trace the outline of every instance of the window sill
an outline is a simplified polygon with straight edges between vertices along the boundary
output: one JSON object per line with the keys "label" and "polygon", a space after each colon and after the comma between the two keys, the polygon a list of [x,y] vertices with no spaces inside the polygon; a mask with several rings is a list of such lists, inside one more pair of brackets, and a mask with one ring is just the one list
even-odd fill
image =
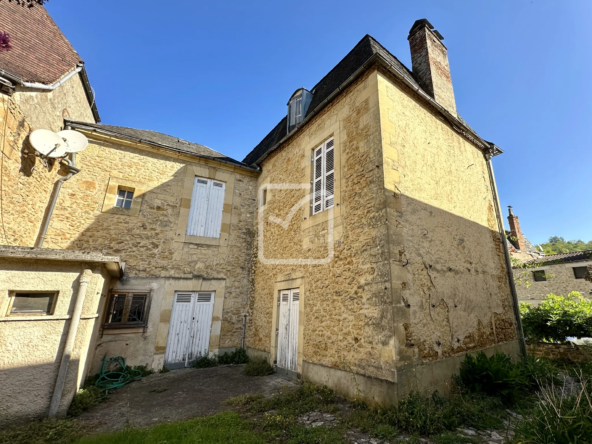
{"label": "window sill", "polygon": [[198,236],[185,235],[183,242],[186,243],[206,245],[219,246],[226,246],[228,243],[228,237],[229,237],[227,233],[221,233],[219,238],[206,237]]}
{"label": "window sill", "polygon": [[[65,316],[38,315],[34,316],[9,316],[0,318],[0,322],[12,322],[35,321],[57,321],[70,320],[72,316]],[[98,317],[98,313],[94,315],[86,315],[81,316],[81,320],[90,319],[94,319]]]}
{"label": "window sill", "polygon": [[109,327],[103,327],[102,335],[106,335],[127,334],[132,334],[143,333],[145,329],[145,327],[132,327],[134,328],[126,327],[117,328]]}

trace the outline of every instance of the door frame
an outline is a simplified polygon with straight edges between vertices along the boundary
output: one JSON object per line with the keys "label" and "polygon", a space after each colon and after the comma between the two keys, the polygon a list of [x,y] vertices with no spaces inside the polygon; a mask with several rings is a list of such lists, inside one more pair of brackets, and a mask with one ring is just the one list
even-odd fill
{"label": "door frame", "polygon": [[[211,305],[211,316],[210,316],[208,341],[208,356],[212,354],[211,349],[211,342],[213,329],[214,307],[216,299],[216,291],[175,291],[173,299],[173,303],[171,311],[171,321],[173,320],[174,319],[177,295],[182,294],[191,294],[191,298],[190,317],[194,317],[198,303],[198,293],[207,293],[211,295],[211,300],[207,304]],[[166,353],[169,346],[169,342],[172,323],[173,322],[169,322],[169,330],[167,336],[167,342],[165,350],[165,360],[164,365],[168,370],[187,368],[193,359],[189,360],[189,352],[187,352],[185,361],[174,362],[166,363]],[[195,335],[190,340],[189,348],[192,349],[194,346]],[[195,328],[195,319],[191,328]]]}
{"label": "door frame", "polygon": [[302,374],[302,368],[304,341],[303,335],[305,322],[305,313],[304,308],[305,304],[306,292],[305,278],[301,276],[293,279],[290,275],[285,275],[283,280],[277,281],[274,285],[274,291],[272,301],[273,306],[271,328],[270,350],[269,361],[272,365],[277,362],[278,344],[278,338],[279,334],[276,334],[279,326],[279,307],[278,302],[282,290],[299,289],[300,293],[299,300],[298,341],[297,364],[297,371],[293,374],[295,372],[286,371],[288,376],[297,377]]}

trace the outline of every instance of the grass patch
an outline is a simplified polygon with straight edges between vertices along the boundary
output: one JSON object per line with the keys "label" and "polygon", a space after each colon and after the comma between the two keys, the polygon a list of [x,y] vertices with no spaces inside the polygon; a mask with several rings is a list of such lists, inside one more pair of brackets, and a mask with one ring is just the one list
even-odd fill
{"label": "grass patch", "polygon": [[72,444],[84,433],[77,422],[68,420],[45,420],[43,421],[31,422],[23,425],[5,430],[0,432],[0,444]]}
{"label": "grass patch", "polygon": [[211,358],[206,355],[205,356],[201,356],[199,357],[193,362],[192,367],[197,369],[204,368],[209,368],[217,366],[218,364],[217,360],[215,356]]}
{"label": "grass patch", "polygon": [[245,374],[248,376],[263,376],[270,375],[274,373],[274,368],[263,358],[251,359],[247,365],[246,363],[245,370]]}
{"label": "grass patch", "polygon": [[227,365],[234,364],[232,365],[244,364],[248,363],[250,360],[244,348],[239,348],[234,351],[230,353],[224,353],[218,357],[218,365]]}
{"label": "grass patch", "polygon": [[162,424],[149,429],[128,429],[118,432],[86,437],[76,442],[82,444],[180,444],[199,443],[226,444],[230,443],[253,444],[263,444],[267,442],[250,427],[249,423],[243,420],[235,412],[225,412],[204,418],[200,418],[169,424]]}

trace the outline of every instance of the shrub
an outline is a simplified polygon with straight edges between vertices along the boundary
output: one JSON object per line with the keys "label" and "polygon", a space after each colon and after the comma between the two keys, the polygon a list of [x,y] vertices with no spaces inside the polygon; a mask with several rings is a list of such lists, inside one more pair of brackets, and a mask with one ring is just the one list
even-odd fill
{"label": "shrub", "polygon": [[521,303],[520,308],[523,327],[526,338],[531,341],[565,342],[568,337],[592,337],[592,301],[586,299],[578,292],[571,292],[565,297],[552,294],[547,295],[545,299],[538,307],[534,307],[527,303]]}
{"label": "shrub", "polygon": [[204,368],[209,368],[214,367],[218,365],[217,359],[215,356],[211,358],[206,355],[202,356],[200,356],[193,362],[192,367],[197,369]]}
{"label": "shrub", "polygon": [[500,396],[505,403],[514,403],[521,390],[529,385],[530,381],[524,370],[520,364],[514,364],[509,356],[499,352],[488,358],[483,352],[479,352],[474,356],[467,354],[460,368],[460,379],[463,386],[472,392],[483,392],[490,396]]}
{"label": "shrub", "polygon": [[542,443],[549,444],[564,444],[589,443],[592,436],[592,391],[585,379],[581,379],[575,386],[570,386],[566,379],[560,387],[552,383],[541,388],[537,395],[539,399],[535,408],[529,415],[524,417],[516,426],[516,434],[517,442],[528,444]]}
{"label": "shrub", "polygon": [[253,359],[248,362],[245,367],[245,374],[249,376],[263,376],[270,375],[274,373],[274,368],[263,358],[256,358],[258,359]]}
{"label": "shrub", "polygon": [[237,364],[244,364],[249,362],[249,357],[246,352],[245,348],[239,348],[234,351],[230,353],[225,353],[218,357],[218,364],[222,365]]}
{"label": "shrub", "polygon": [[103,394],[101,390],[95,386],[89,386],[80,390],[76,393],[68,410],[68,416],[77,416],[97,405],[101,400],[103,398]]}

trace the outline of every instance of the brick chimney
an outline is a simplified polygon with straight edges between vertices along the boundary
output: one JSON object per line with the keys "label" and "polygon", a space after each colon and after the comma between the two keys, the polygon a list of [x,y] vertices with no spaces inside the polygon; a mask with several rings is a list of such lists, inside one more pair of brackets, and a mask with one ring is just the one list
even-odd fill
{"label": "brick chimney", "polygon": [[518,217],[513,214],[512,206],[509,206],[509,214],[508,219],[510,227],[511,235],[512,237],[517,238],[516,245],[517,248],[522,251],[526,251],[526,245],[524,237],[521,231],[519,222]]}
{"label": "brick chimney", "polygon": [[412,62],[412,71],[416,80],[425,92],[432,96],[432,98],[450,112],[453,116],[457,116],[454,94],[451,78],[446,46],[442,42],[443,38],[441,34],[431,25],[427,19],[420,19],[415,22],[410,31],[408,38],[410,46]]}

